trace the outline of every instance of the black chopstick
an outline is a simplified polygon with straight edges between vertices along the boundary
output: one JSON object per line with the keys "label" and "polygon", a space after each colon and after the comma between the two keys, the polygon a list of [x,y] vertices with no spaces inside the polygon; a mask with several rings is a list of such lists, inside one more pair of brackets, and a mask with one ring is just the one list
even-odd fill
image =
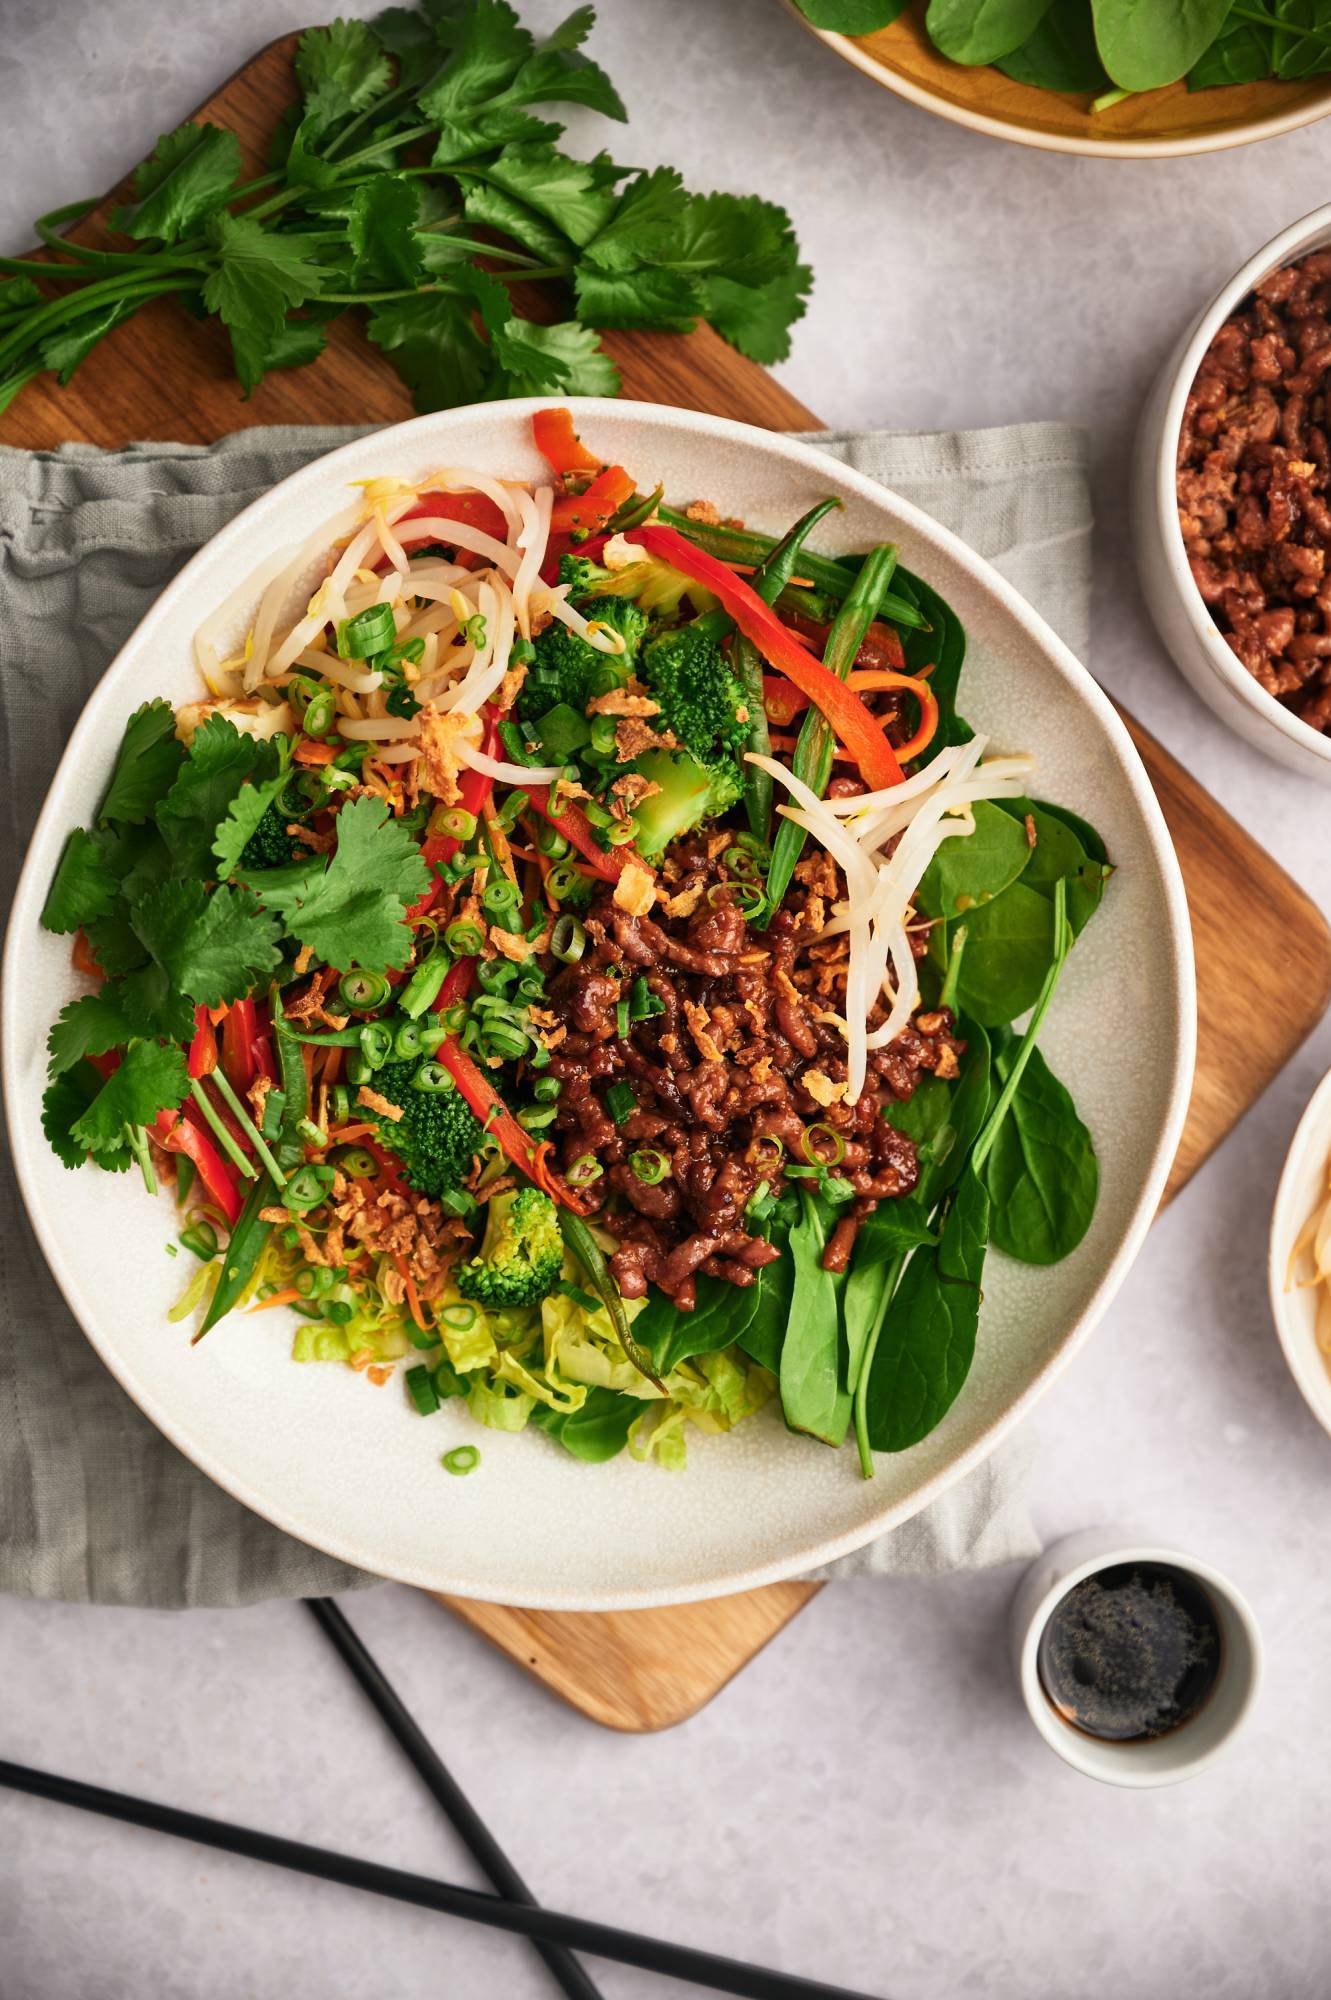
{"label": "black chopstick", "polygon": [[260,1861],[520,1935],[568,1947],[751,2000],[870,2000],[870,1996],[796,1975],[757,1967],[706,1951],[545,1908],[534,1907],[118,1792],[0,1760],[1,1786]]}
{"label": "black chopstick", "polygon": [[[304,1599],[305,1604],[420,1775],[495,1890],[513,1902],[535,1906],[536,1900],[517,1870],[462,1791],[346,1617],[330,1598]],[[600,1991],[577,1959],[565,1947],[534,1938],[533,1944],[562,1991],[572,2000],[603,2000]]]}

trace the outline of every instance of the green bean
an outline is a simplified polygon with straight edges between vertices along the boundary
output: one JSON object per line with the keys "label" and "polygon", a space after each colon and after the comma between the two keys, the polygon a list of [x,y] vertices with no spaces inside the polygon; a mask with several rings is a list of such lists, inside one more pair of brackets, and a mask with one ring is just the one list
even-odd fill
{"label": "green bean", "polygon": [[[760,565],[774,548],[776,538],[753,531],[728,528],[723,525],[700,524],[670,508],[662,507],[659,511],[661,521],[677,529],[698,546],[727,561]],[[810,577],[820,593],[839,602],[847,597],[857,581],[856,573],[837,560],[806,552],[801,561],[801,573]],[[915,606],[883,589],[875,602],[873,615],[886,617],[899,626],[911,629],[930,630],[929,622]]]}
{"label": "green bean", "polygon": [[622,1296],[604,1255],[585,1222],[562,1205],[557,1214],[565,1246],[581,1265],[592,1286],[608,1313],[623,1351],[634,1367],[659,1389],[663,1386],[653,1368],[651,1358],[633,1338]]}

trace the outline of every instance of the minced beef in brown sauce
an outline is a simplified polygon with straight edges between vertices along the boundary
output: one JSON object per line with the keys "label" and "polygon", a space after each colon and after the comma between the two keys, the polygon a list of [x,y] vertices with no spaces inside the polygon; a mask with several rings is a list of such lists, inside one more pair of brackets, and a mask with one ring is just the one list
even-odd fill
{"label": "minced beef in brown sauce", "polygon": [[[843,1005],[847,940],[819,937],[829,905],[844,889],[835,866],[822,851],[806,854],[782,908],[765,931],[749,926],[725,877],[724,854],[732,835],[713,829],[675,844],[661,869],[660,899],[649,916],[629,915],[604,893],[586,915],[586,953],[550,983],[552,1073],[563,1083],[553,1135],[565,1170],[590,1152],[605,1171],[583,1192],[618,1245],[610,1262],[625,1297],[639,1297],[654,1283],[682,1310],[692,1310],[699,1271],[744,1286],[780,1251],[745,1226],[745,1209],[760,1180],[778,1188],[784,1161],[804,1164],[804,1134],[815,1125],[830,1127],[846,1149],[836,1168],[857,1190],[828,1243],[824,1264],[844,1269],[859,1221],[881,1201],[910,1193],[918,1174],[914,1143],[881,1116],[884,1105],[909,1099],[923,1073],[956,1076],[961,1051],[947,1010],[921,1014],[890,1048],[870,1053],[869,1082],[854,1107],[839,1101],[846,1074],[844,1037],[817,1015]],[[663,1012],[618,1034],[617,1005],[642,973]],[[619,1126],[605,1109],[605,1090],[618,1079],[632,1086],[637,1106]],[[639,1178],[628,1161],[637,1151],[658,1151],[669,1160],[669,1173],[652,1185]]]}
{"label": "minced beef in brown sauce", "polygon": [[1331,578],[1326,571],[1331,542],[1331,459],[1327,431],[1327,372],[1331,367],[1331,252],[1318,252],[1270,275],[1215,335],[1187,399],[1178,448],[1177,490],[1180,526],[1194,579],[1226,641],[1259,684],[1317,731],[1331,730]]}

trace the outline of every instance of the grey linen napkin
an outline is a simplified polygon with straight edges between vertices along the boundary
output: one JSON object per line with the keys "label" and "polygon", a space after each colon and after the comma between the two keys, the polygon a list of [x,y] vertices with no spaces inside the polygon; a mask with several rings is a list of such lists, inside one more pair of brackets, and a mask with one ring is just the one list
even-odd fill
{"label": "grey linen napkin", "polygon": [[[0,1185],[0,1591],[61,1599],[161,1606],[231,1604],[347,1589],[376,1581],[285,1536],[230,1498],[168,1445],[107,1373],[64,1305],[32,1237],[11,1174]],[[210,448],[148,444],[111,452],[76,445],[41,454],[0,448],[0,750],[3,754],[5,834],[0,891],[6,915],[29,832],[77,714],[111,658],[185,559],[245,505],[304,463],[360,433],[352,429],[269,428],[241,432]],[[1084,439],[1061,425],[1039,424],[967,434],[814,434],[826,450],[921,504],[989,558],[1039,607],[1074,650],[1084,650],[1088,625],[1090,512]],[[1024,1496],[1032,1448],[1024,1436],[1009,1442],[919,1517],[819,1575],[918,1573],[989,1566],[1037,1552]]]}

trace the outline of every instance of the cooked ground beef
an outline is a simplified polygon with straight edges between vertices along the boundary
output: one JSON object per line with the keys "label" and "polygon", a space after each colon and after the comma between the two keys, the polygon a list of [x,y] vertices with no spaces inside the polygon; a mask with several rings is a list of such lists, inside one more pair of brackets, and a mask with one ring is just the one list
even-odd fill
{"label": "cooked ground beef", "polygon": [[1331,540],[1331,456],[1327,434],[1326,379],[1331,363],[1331,252],[1317,252],[1267,278],[1215,336],[1188,396],[1179,440],[1177,486],[1180,524],[1194,579],[1227,643],[1261,685],[1319,732],[1331,729],[1331,579],[1326,572]]}
{"label": "cooked ground beef", "polygon": [[[854,1107],[841,1102],[846,1076],[844,1038],[819,1015],[839,1006],[844,991],[846,938],[819,939],[827,905],[842,892],[835,865],[820,850],[805,857],[785,904],[765,932],[749,928],[720,862],[729,836],[715,833],[678,843],[665,863],[663,888],[689,913],[671,916],[660,902],[650,916],[629,915],[602,896],[587,914],[588,950],[550,984],[550,1005],[564,1029],[549,1066],[563,1084],[554,1132],[565,1169],[590,1151],[605,1171],[586,1191],[619,1245],[610,1261],[625,1297],[639,1297],[654,1283],[682,1310],[693,1309],[698,1271],[745,1286],[779,1251],[744,1227],[744,1210],[760,1180],[777,1186],[785,1162],[803,1164],[805,1134],[815,1125],[831,1128],[846,1149],[836,1168],[857,1190],[824,1255],[828,1269],[844,1268],[859,1221],[881,1201],[910,1193],[919,1174],[913,1142],[882,1118],[884,1105],[909,1098],[923,1073],[956,1076],[960,1051],[947,1010],[922,1015],[890,1048],[870,1054],[869,1084]],[[640,972],[663,1010],[619,1037],[616,1007]],[[620,1079],[632,1086],[637,1106],[619,1126],[605,1108],[606,1089]],[[669,1173],[649,1185],[628,1164],[639,1150],[659,1151],[669,1162]]]}

